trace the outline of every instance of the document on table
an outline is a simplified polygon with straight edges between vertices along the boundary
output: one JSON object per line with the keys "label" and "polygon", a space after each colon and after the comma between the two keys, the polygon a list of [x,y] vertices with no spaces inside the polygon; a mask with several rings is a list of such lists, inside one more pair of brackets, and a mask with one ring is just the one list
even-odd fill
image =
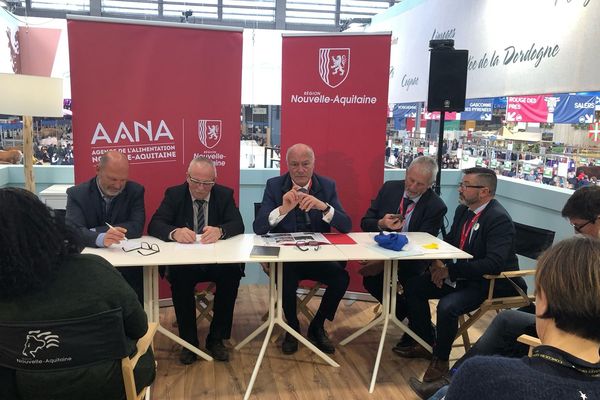
{"label": "document on table", "polygon": [[264,245],[293,245],[299,242],[317,242],[322,245],[325,244],[331,244],[329,240],[321,233],[311,232],[296,232],[292,233],[272,233],[261,235],[262,243]]}
{"label": "document on table", "polygon": [[193,243],[177,243],[175,247],[176,250],[203,250],[212,249],[213,246],[214,248],[214,243],[208,244],[204,244],[200,242],[200,234],[196,234],[196,241]]}

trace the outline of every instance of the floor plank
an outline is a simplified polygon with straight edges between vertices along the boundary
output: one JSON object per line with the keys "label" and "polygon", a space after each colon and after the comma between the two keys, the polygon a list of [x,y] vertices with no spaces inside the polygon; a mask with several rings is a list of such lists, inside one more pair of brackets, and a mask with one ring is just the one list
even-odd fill
{"label": "floor plank", "polygon": [[[400,337],[401,330],[390,324],[373,395],[368,393],[381,331],[381,324],[345,346],[338,346],[333,357],[340,365],[340,369],[332,367],[301,345],[298,352],[291,356],[283,355],[280,350],[280,340],[270,343],[254,386],[251,399],[256,400],[321,400],[338,399],[347,400],[358,399],[381,400],[385,399],[412,400],[417,398],[408,385],[408,379],[413,376],[421,377],[427,365],[426,360],[410,360],[397,357],[391,350]],[[199,361],[189,366],[180,365],[178,361],[179,347],[158,332],[155,340],[155,351],[158,364],[157,377],[152,389],[152,399],[159,400],[217,399],[222,400],[243,398],[262,344],[264,332],[239,351],[232,350],[229,363]],[[231,347],[247,336],[262,323],[261,319],[268,307],[268,285],[247,285],[240,287],[236,305]],[[344,300],[338,310],[335,321],[325,326],[335,344],[368,323],[374,316],[373,310],[375,303],[358,301],[352,302]],[[177,328],[173,327],[174,313],[172,306],[160,309],[161,324],[177,334]],[[471,340],[475,340],[490,322],[494,315],[490,313],[477,323],[471,331]],[[208,321],[199,322],[199,338],[202,346],[208,329]],[[454,348],[451,358],[456,358],[464,353],[463,348]],[[315,310],[320,298],[316,297],[309,305]],[[305,335],[308,323],[301,318],[302,329]],[[277,337],[283,332],[277,327],[273,335]]]}

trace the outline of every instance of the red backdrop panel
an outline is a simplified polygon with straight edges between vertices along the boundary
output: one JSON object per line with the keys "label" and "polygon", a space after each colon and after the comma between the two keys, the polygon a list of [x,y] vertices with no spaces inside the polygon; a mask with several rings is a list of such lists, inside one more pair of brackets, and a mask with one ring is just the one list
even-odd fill
{"label": "red backdrop panel", "polygon": [[[290,145],[300,142],[312,146],[315,152],[316,160],[315,172],[335,179],[342,204],[351,217],[354,231],[360,231],[360,220],[383,182],[387,109],[389,61],[391,37],[387,34],[360,35],[339,34],[328,36],[284,36],[282,54],[282,156]],[[361,279],[355,272],[356,265],[348,265],[351,272],[350,291],[364,291]],[[287,168],[283,162],[282,174]]]}
{"label": "red backdrop panel", "polygon": [[95,175],[95,166],[100,155],[107,150],[123,151],[130,160],[130,179],[145,185],[146,222],[148,223],[163,197],[165,188],[184,182],[189,161],[196,155],[203,155],[213,159],[217,165],[219,182],[235,189],[238,196],[239,174],[242,31],[191,28],[185,25],[158,25],[68,20],[73,120],[75,168],[75,182],[80,183]]}

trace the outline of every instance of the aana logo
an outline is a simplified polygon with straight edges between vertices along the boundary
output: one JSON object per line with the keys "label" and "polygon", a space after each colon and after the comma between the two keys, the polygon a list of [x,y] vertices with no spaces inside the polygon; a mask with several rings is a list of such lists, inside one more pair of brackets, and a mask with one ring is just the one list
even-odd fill
{"label": "aana logo", "polygon": [[199,120],[198,125],[198,134],[200,142],[205,146],[210,149],[214,148],[219,142],[222,136],[222,120]]}
{"label": "aana logo", "polygon": [[324,83],[333,88],[335,88],[343,83],[346,79],[349,73],[350,65],[350,48],[319,48],[319,74]]}
{"label": "aana logo", "polygon": [[35,330],[33,331],[29,331],[26,337],[25,345],[22,354],[28,357],[35,357],[36,353],[40,350],[46,348],[55,347],[59,347],[59,336],[54,334],[48,331],[46,332],[42,332],[39,330]]}

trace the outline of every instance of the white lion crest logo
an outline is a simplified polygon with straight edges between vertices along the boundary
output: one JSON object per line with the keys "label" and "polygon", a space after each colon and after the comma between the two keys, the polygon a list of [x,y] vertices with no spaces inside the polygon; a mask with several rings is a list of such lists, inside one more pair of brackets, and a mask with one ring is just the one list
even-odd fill
{"label": "white lion crest logo", "polygon": [[222,134],[222,120],[199,120],[198,125],[198,134],[200,142],[205,146],[210,149],[214,148],[220,141]]}
{"label": "white lion crest logo", "polygon": [[333,88],[334,88],[342,84],[346,79],[349,73],[350,65],[350,48],[319,48],[319,74],[324,83]]}
{"label": "white lion crest logo", "polygon": [[59,347],[59,336],[54,334],[50,331],[42,332],[39,330],[28,331],[24,348],[22,354],[28,357],[35,357],[36,353],[40,350],[46,348],[55,347]]}

